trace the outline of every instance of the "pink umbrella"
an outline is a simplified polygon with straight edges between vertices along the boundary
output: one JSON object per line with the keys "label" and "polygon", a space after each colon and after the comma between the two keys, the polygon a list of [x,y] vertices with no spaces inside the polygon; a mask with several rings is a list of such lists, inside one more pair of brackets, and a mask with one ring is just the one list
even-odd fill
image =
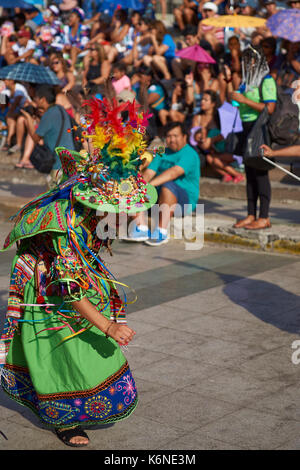
{"label": "pink umbrella", "polygon": [[199,45],[195,45],[193,46],[187,47],[182,49],[176,53],[177,58],[178,57],[187,59],[202,63],[209,63],[213,64],[217,62]]}

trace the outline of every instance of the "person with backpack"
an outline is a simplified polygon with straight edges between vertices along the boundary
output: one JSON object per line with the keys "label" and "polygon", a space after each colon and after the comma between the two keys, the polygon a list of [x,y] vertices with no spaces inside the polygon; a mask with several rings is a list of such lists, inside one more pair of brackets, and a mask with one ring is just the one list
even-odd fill
{"label": "person with backpack", "polygon": [[[76,151],[72,132],[67,131],[72,128],[72,125],[70,117],[63,107],[55,104],[56,96],[54,89],[46,85],[41,85],[36,90],[34,100],[41,117],[38,127],[35,129],[35,123],[31,115],[23,110],[21,111],[26,120],[28,132],[33,140],[35,145],[40,144],[42,140],[55,157],[55,160],[50,175],[50,179],[52,180],[57,172],[61,167],[61,163],[54,151],[57,145],[68,148]],[[60,142],[56,145],[60,132],[61,134]]]}
{"label": "person with backpack", "polygon": [[[239,139],[238,149],[235,149],[235,154],[241,155],[245,155],[247,151],[248,137],[260,115],[266,109],[269,116],[275,111],[277,98],[277,89],[275,80],[269,73],[269,68],[263,50],[260,46],[254,47],[250,46],[242,52],[242,70],[243,72],[242,83],[238,91],[233,91],[232,82],[232,78],[228,68],[226,74],[226,79],[231,100],[237,102],[239,106],[240,115],[243,125],[243,132]],[[255,230],[263,229],[271,227],[269,216],[269,210],[271,198],[271,187],[269,177],[268,170],[250,167],[245,160],[246,185],[247,197],[247,205],[248,215],[243,219],[238,221],[233,227]],[[260,202],[259,213],[257,218],[257,205],[258,201]]]}

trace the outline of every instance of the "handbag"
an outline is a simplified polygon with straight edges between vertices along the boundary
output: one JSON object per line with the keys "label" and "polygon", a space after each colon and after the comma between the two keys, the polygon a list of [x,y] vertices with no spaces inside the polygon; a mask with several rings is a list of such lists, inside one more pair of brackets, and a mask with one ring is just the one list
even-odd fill
{"label": "handbag", "polygon": [[[50,150],[48,146],[44,144],[42,145],[36,144],[31,154],[30,159],[31,162],[37,171],[41,172],[39,173],[49,174],[51,171],[55,161],[54,153]],[[62,119],[62,122],[60,131],[55,147],[56,148],[60,142],[64,126],[65,118],[64,113],[58,105],[58,108],[60,111]]]}
{"label": "handbag", "polygon": [[247,143],[243,157],[245,165],[254,168],[258,170],[270,170],[275,167],[261,158],[260,154],[260,147],[264,144],[270,146],[270,137],[268,131],[268,126],[269,116],[266,105],[264,109],[260,114],[247,137]]}
{"label": "handbag", "polygon": [[241,132],[234,132],[235,127],[237,118],[238,116],[239,111],[237,108],[235,118],[233,123],[232,130],[227,136],[225,139],[225,152],[227,153],[234,154],[237,146],[239,142],[239,135],[243,133]]}

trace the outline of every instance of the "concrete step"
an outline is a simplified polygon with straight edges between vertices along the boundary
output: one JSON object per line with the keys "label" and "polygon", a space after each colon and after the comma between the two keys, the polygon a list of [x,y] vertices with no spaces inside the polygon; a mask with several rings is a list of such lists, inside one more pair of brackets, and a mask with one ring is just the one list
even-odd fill
{"label": "concrete step", "polygon": [[[200,186],[200,197],[207,199],[218,197],[222,197],[230,199],[234,199],[245,200],[246,196],[246,186],[245,182],[236,184],[230,183],[223,183],[220,179],[205,177],[201,177]],[[288,182],[271,180],[272,196],[272,200],[281,201],[281,202],[289,200],[296,201],[300,201],[300,183],[295,180]]]}

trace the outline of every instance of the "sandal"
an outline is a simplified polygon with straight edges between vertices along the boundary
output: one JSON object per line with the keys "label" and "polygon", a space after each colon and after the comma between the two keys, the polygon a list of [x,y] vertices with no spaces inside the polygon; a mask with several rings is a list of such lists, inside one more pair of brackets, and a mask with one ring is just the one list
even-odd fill
{"label": "sandal", "polygon": [[79,426],[75,426],[77,427],[62,430],[58,428],[55,428],[55,432],[58,438],[66,445],[72,447],[84,447],[88,445],[88,443],[84,444],[79,444],[71,442],[72,437],[79,437],[77,436],[83,437],[89,439],[87,435],[84,430]]}
{"label": "sandal", "polygon": [[24,163],[20,162],[16,164],[15,163],[15,168],[35,169],[34,168],[34,166],[33,165],[29,163]]}

